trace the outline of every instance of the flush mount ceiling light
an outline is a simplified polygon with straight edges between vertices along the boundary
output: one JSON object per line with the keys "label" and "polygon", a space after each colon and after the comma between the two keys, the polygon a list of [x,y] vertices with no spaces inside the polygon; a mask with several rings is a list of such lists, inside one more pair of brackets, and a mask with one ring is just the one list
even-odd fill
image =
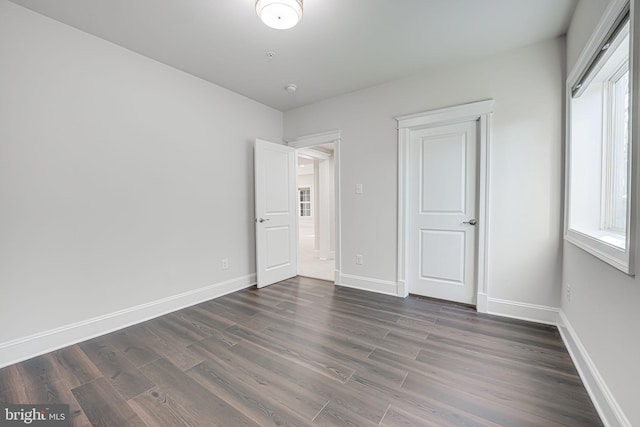
{"label": "flush mount ceiling light", "polygon": [[302,17],[303,7],[303,0],[256,0],[256,12],[263,22],[268,26],[275,29],[289,29],[295,26]]}

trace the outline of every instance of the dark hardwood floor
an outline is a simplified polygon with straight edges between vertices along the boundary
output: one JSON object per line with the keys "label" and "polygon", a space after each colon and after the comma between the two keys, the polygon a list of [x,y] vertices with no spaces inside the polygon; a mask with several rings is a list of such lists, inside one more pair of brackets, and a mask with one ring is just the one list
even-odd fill
{"label": "dark hardwood floor", "polygon": [[327,282],[298,277],[260,290],[248,289],[1,369],[0,374],[0,401],[6,403],[70,403],[73,426],[260,426],[279,425],[396,426],[598,426],[602,425],[555,327],[478,314],[473,309],[417,297],[402,299],[334,286]]}

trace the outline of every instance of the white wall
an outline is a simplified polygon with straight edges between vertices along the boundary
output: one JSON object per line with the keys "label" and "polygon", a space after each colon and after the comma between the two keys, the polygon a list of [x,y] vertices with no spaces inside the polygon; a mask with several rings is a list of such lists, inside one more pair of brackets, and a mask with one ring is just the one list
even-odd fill
{"label": "white wall", "polygon": [[[640,410],[637,387],[640,380],[640,344],[638,329],[640,322],[640,278],[630,277],[569,243],[564,244],[563,278],[563,296],[567,285],[571,285],[571,300],[562,299],[562,309],[569,323],[601,378],[610,393],[608,397],[613,399],[619,405],[618,412],[610,419],[615,421],[610,425],[625,425],[624,415],[631,426],[640,425]],[[572,65],[578,57],[607,5],[606,1],[580,0],[568,34],[567,61]],[[640,257],[637,250],[635,264],[639,266]],[[640,39],[636,33],[635,42],[639,43]],[[636,85],[636,96],[639,93]]]}
{"label": "white wall", "polygon": [[297,182],[298,188],[309,187],[312,195],[315,193],[314,188],[314,177],[313,170],[312,168],[308,168],[310,172],[302,174],[298,173],[297,180]]}
{"label": "white wall", "polygon": [[[4,0],[0,0],[0,320],[0,346],[8,341],[237,278],[255,273],[253,207],[253,141],[256,137],[282,141],[282,113],[231,92],[44,17]],[[230,269],[222,271],[220,260],[228,257]]]}
{"label": "white wall", "polygon": [[[284,113],[285,139],[339,128],[342,132],[341,158],[342,202],[342,273],[371,279],[371,289],[379,282],[396,282],[397,220],[397,136],[395,116],[492,98],[495,102],[491,154],[491,221],[489,283],[490,297],[558,308],[560,299],[562,104],[565,51],[563,37],[493,57],[434,69],[417,76],[349,94]],[[355,183],[364,183],[364,195],[355,195]],[[364,254],[364,266],[355,265],[355,254]]]}

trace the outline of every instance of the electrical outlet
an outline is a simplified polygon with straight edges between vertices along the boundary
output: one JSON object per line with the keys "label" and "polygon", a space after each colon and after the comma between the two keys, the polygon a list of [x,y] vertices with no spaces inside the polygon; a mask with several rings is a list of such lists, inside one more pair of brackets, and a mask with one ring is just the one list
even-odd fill
{"label": "electrical outlet", "polygon": [[363,265],[363,255],[359,254],[357,254],[356,257],[356,265]]}
{"label": "electrical outlet", "polygon": [[355,193],[358,194],[364,194],[363,184],[361,183],[357,183],[356,186]]}
{"label": "electrical outlet", "polygon": [[566,288],[566,298],[569,303],[571,300],[571,295],[572,291],[571,286],[569,283]]}
{"label": "electrical outlet", "polygon": [[229,263],[228,258],[225,258],[221,260],[221,266],[223,270],[225,270],[229,269]]}

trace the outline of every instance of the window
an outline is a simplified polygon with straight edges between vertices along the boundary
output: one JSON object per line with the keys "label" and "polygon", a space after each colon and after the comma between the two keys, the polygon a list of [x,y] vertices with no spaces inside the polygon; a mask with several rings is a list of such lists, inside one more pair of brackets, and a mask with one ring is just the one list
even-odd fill
{"label": "window", "polygon": [[301,217],[311,217],[311,207],[310,188],[308,187],[303,188],[299,188],[299,198],[300,208],[299,212]]}
{"label": "window", "polygon": [[628,274],[633,273],[629,262],[632,246],[629,223],[631,206],[630,201],[631,152],[630,109],[630,23],[627,5],[625,10],[614,21],[608,34],[602,39],[590,61],[586,61],[579,73],[573,72],[568,81],[569,138],[568,143],[566,239]]}

